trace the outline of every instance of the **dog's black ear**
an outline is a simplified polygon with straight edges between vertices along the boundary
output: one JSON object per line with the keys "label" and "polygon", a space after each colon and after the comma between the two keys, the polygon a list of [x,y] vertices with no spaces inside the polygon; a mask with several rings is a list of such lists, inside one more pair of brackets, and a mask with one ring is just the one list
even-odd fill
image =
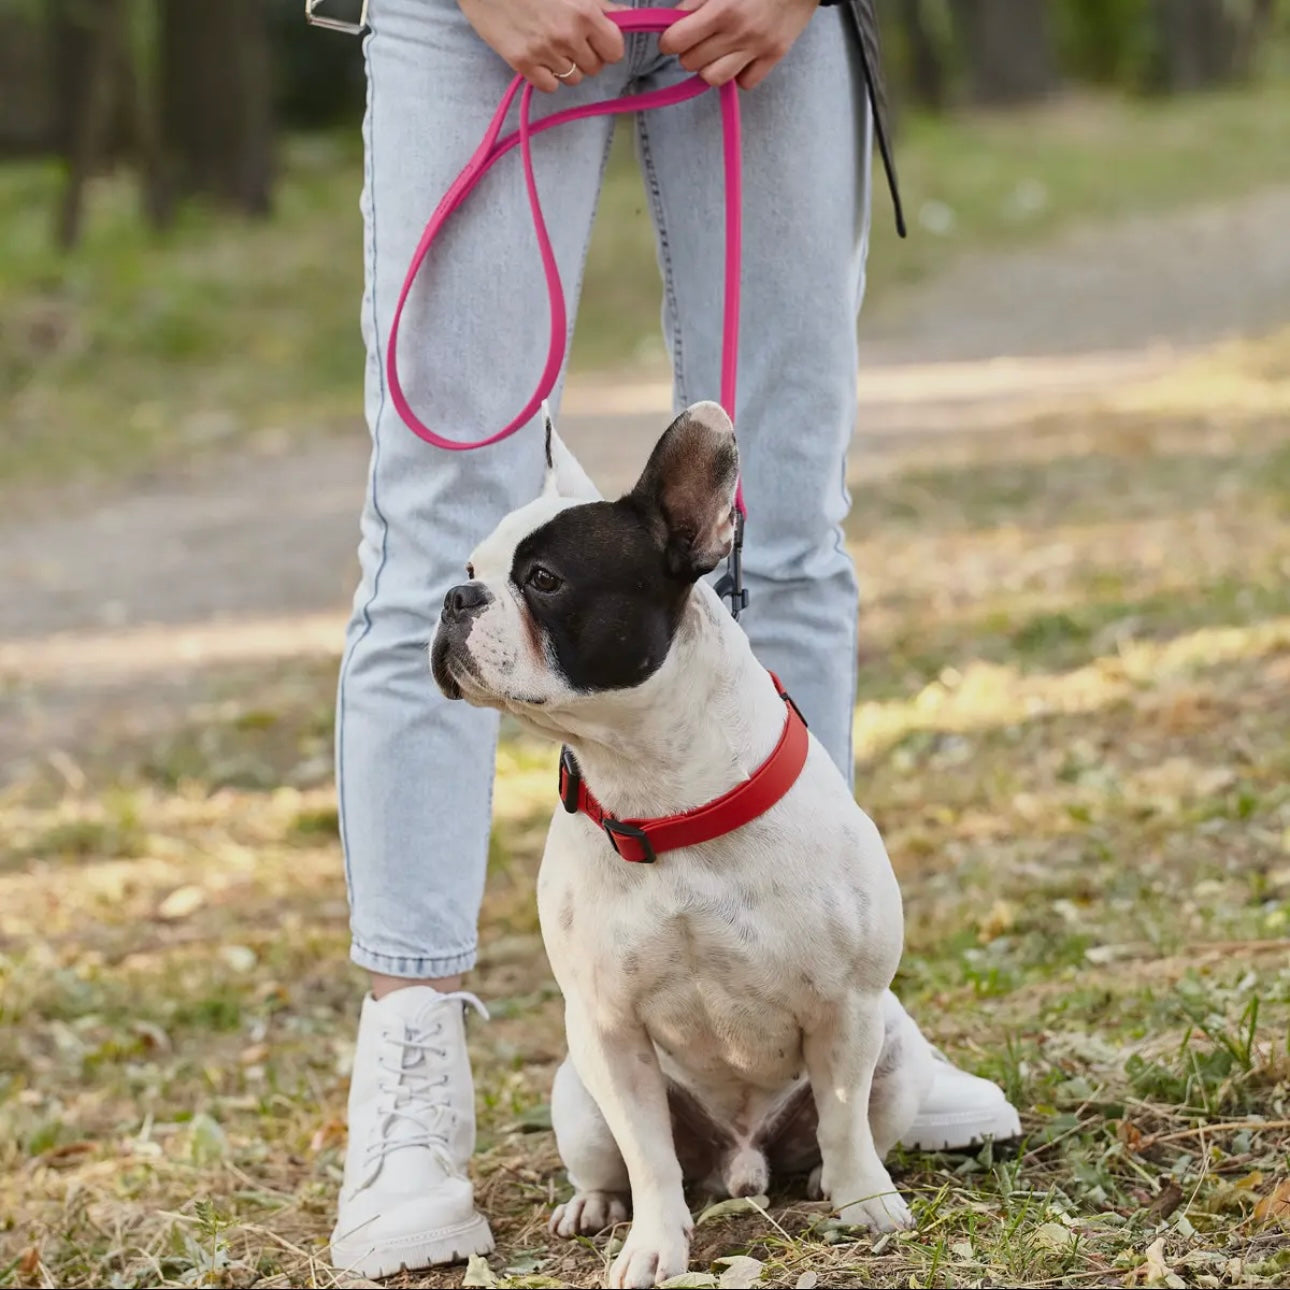
{"label": "dog's black ear", "polygon": [[714,568],[730,553],[734,532],[734,506],[738,475],[738,455],[731,420],[716,402],[700,402],[685,410],[662,436],[630,496],[658,521],[664,541],[668,572],[674,577],[694,581]]}

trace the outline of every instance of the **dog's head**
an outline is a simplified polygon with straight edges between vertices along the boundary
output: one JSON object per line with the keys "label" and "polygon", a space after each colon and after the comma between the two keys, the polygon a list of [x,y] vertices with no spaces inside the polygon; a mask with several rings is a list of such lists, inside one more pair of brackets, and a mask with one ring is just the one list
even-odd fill
{"label": "dog's head", "polygon": [[522,714],[537,709],[558,710],[586,696],[635,688],[656,672],[668,655],[694,584],[729,554],[733,538],[738,459],[731,422],[719,405],[707,401],[690,407],[663,433],[635,487],[618,501],[605,501],[547,422],[547,479],[541,497],[507,516],[470,557],[466,581],[448,591],[431,651],[433,676],[446,696]]}

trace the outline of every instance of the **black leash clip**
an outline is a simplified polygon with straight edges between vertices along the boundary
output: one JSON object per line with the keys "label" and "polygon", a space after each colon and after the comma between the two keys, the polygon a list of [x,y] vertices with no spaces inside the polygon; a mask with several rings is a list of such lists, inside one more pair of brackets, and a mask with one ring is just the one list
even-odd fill
{"label": "black leash clip", "polygon": [[736,508],[733,544],[728,561],[727,571],[717,583],[715,589],[720,598],[729,598],[732,615],[737,622],[742,611],[747,608],[749,601],[749,593],[743,586],[742,555],[744,532],[744,514]]}

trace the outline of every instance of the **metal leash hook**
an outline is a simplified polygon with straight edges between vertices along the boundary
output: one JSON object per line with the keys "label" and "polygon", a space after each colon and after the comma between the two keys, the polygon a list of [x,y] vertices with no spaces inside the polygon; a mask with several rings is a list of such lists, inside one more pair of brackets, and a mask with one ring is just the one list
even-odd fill
{"label": "metal leash hook", "polygon": [[728,558],[727,571],[717,582],[715,589],[718,596],[724,599],[729,597],[732,616],[737,621],[742,611],[748,607],[749,595],[743,584],[742,563],[742,554],[744,534],[744,512],[736,508],[734,536],[731,551]]}
{"label": "metal leash hook", "polygon": [[337,31],[347,34],[356,35],[362,33],[368,26],[368,0],[361,0],[358,17],[356,21],[331,16],[317,12],[327,0],[305,0],[304,5],[306,21],[310,24],[320,28]]}

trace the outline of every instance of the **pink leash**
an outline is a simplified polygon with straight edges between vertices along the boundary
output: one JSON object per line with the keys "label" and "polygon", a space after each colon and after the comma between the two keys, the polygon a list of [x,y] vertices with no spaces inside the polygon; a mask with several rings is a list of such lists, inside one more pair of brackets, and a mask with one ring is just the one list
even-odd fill
{"label": "pink leash", "polygon": [[[665,89],[588,104],[557,112],[532,124],[530,117],[533,88],[517,75],[506,91],[478,148],[441,200],[423,231],[408,269],[393,316],[387,350],[387,381],[393,404],[408,427],[432,446],[451,451],[473,450],[501,442],[529,422],[553,389],[565,360],[567,323],[564,293],[538,195],[531,154],[531,136],[568,122],[598,115],[650,110],[691,100],[711,88],[698,76]],[[409,293],[437,235],[495,162],[519,145],[536,238],[544,269],[549,299],[550,335],[546,363],[535,392],[512,421],[492,435],[473,443],[449,440],[426,426],[413,411],[399,380],[397,346],[400,323]],[[725,181],[725,249],[723,338],[721,368],[721,403],[733,422],[735,412],[740,291],[742,182],[738,90],[732,81],[720,87]],[[625,32],[662,31],[686,14],[685,10],[641,9],[610,12],[606,15]],[[747,603],[739,569],[745,511],[741,482],[736,490],[736,539],[729,573],[719,589],[722,595],[730,595],[735,616]],[[518,91],[519,95],[519,129],[502,137],[502,126]]]}

